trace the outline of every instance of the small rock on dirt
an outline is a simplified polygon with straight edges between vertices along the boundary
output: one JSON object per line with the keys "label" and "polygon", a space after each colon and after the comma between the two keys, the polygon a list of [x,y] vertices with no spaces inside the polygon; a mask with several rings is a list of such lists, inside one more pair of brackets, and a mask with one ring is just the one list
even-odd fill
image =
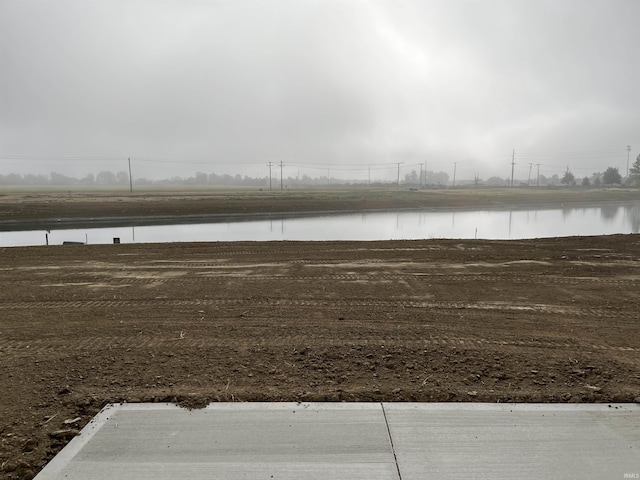
{"label": "small rock on dirt", "polygon": [[60,440],[69,440],[78,435],[79,431],[76,429],[61,429],[63,430],[58,430],[50,433],[49,436],[52,438]]}
{"label": "small rock on dirt", "polygon": [[37,441],[33,439],[28,439],[23,446],[23,452],[30,452],[34,450],[38,445]]}

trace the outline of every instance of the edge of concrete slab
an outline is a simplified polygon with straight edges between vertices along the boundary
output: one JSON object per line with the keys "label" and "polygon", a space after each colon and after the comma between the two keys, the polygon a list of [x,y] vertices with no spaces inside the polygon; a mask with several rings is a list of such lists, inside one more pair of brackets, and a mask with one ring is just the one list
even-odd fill
{"label": "edge of concrete slab", "polygon": [[[305,402],[284,402],[280,403],[260,402],[247,402],[245,403],[212,403],[203,408],[208,411],[259,412],[281,412],[289,410],[332,411],[340,411],[377,410],[406,415],[414,411],[418,414],[428,412],[447,412],[464,411],[468,413],[478,412],[509,413],[554,412],[558,413],[583,412],[590,412],[600,415],[609,413],[616,416],[627,414],[640,415],[640,403],[576,404],[533,404],[511,403],[473,403],[469,402],[453,403],[411,403],[363,402],[359,403]],[[110,404],[104,407],[61,452],[49,462],[36,478],[56,478],[74,459],[107,422],[120,411],[127,412],[143,411],[148,412],[158,411],[185,410],[184,408],[172,403],[125,403],[123,404]]]}
{"label": "edge of concrete slab", "polygon": [[[207,410],[252,410],[259,409],[268,411],[287,410],[294,408],[298,408],[320,410],[375,410],[380,409],[380,402],[308,402],[215,402],[209,404],[202,409]],[[113,404],[121,410],[131,411],[140,410],[150,410],[148,411],[160,410],[185,409],[182,407],[172,403],[124,403],[122,404]]]}
{"label": "edge of concrete slab", "polygon": [[[46,474],[52,477],[64,469],[108,420],[111,416],[122,404],[107,404],[96,416],[94,416],[91,420],[80,432],[77,436],[72,439],[44,468],[41,473],[46,470]],[[35,477],[40,477],[40,474]]]}
{"label": "edge of concrete slab", "polygon": [[408,402],[406,403],[384,402],[384,405],[387,410],[412,410],[452,411],[456,410],[502,412],[519,410],[519,412],[534,411],[559,411],[563,412],[576,411],[627,411],[640,412],[640,404],[636,403],[597,403],[569,404],[547,403],[476,403],[468,402],[446,403],[416,403]]}

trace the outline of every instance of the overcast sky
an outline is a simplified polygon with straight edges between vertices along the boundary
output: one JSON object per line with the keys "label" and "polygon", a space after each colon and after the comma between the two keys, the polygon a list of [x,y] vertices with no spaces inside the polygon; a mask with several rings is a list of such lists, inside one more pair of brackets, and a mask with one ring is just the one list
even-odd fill
{"label": "overcast sky", "polygon": [[[196,171],[267,175],[266,162],[284,162],[286,168],[320,176],[328,168],[362,168],[344,176],[362,176],[370,164],[375,171],[399,161],[407,171],[426,161],[428,170],[451,172],[455,161],[459,178],[510,176],[512,148],[516,150],[516,178],[527,178],[530,163],[540,163],[543,174],[561,173],[568,165],[577,177],[615,165],[626,175],[627,145],[632,145],[631,160],[640,152],[640,0],[631,0],[321,1],[233,0],[225,1],[105,0],[0,0],[0,173],[55,170],[82,175],[108,167],[124,171],[129,156],[138,175],[191,174]],[[396,167],[386,168],[391,177]]]}

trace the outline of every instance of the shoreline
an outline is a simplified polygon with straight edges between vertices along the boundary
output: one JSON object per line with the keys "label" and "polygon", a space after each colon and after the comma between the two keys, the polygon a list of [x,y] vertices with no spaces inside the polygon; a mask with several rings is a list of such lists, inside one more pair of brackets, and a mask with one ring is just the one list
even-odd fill
{"label": "shoreline", "polygon": [[577,209],[610,206],[629,206],[640,205],[640,199],[636,200],[621,200],[572,202],[560,204],[554,203],[494,205],[457,206],[405,207],[369,209],[310,210],[300,211],[262,212],[193,214],[116,216],[79,217],[72,217],[6,220],[0,220],[0,232],[32,231],[49,230],[65,230],[87,228],[95,228],[153,226],[188,225],[210,223],[234,223],[267,220],[279,220],[293,218],[307,218],[346,215],[369,214],[400,212],[436,212],[534,210]]}
{"label": "shoreline", "polygon": [[6,192],[0,195],[0,226],[19,221],[43,222],[60,219],[74,219],[217,215],[271,214],[382,211],[407,209],[458,208],[496,208],[522,206],[577,205],[640,201],[640,189],[612,188],[584,190],[580,189],[546,189],[532,188],[425,189],[416,191],[391,188],[339,188],[290,190],[281,192],[253,190],[234,190],[142,192],[24,192]]}

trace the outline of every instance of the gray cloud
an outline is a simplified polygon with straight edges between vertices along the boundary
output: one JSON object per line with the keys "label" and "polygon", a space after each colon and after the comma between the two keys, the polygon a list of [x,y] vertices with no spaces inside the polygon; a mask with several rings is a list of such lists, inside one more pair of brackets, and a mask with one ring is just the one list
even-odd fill
{"label": "gray cloud", "polygon": [[[634,21],[640,17],[640,4],[634,0],[444,1],[230,1],[226,2],[33,0],[1,0],[0,5],[0,158],[22,157],[22,169],[39,159],[52,170],[60,158],[77,159],[66,163],[84,171],[92,169],[93,163],[82,164],[80,159],[137,158],[210,162],[212,171],[226,163],[263,165],[270,160],[320,166],[333,165],[431,161],[435,168],[446,170],[459,161],[458,175],[508,175],[511,149],[524,153],[518,167],[525,171],[529,160],[545,161],[550,169],[563,170],[569,160],[578,168],[600,170],[625,163],[627,143],[640,150],[640,97],[637,93],[640,67],[633,59],[640,37]],[[204,163],[189,168],[206,169]]]}

